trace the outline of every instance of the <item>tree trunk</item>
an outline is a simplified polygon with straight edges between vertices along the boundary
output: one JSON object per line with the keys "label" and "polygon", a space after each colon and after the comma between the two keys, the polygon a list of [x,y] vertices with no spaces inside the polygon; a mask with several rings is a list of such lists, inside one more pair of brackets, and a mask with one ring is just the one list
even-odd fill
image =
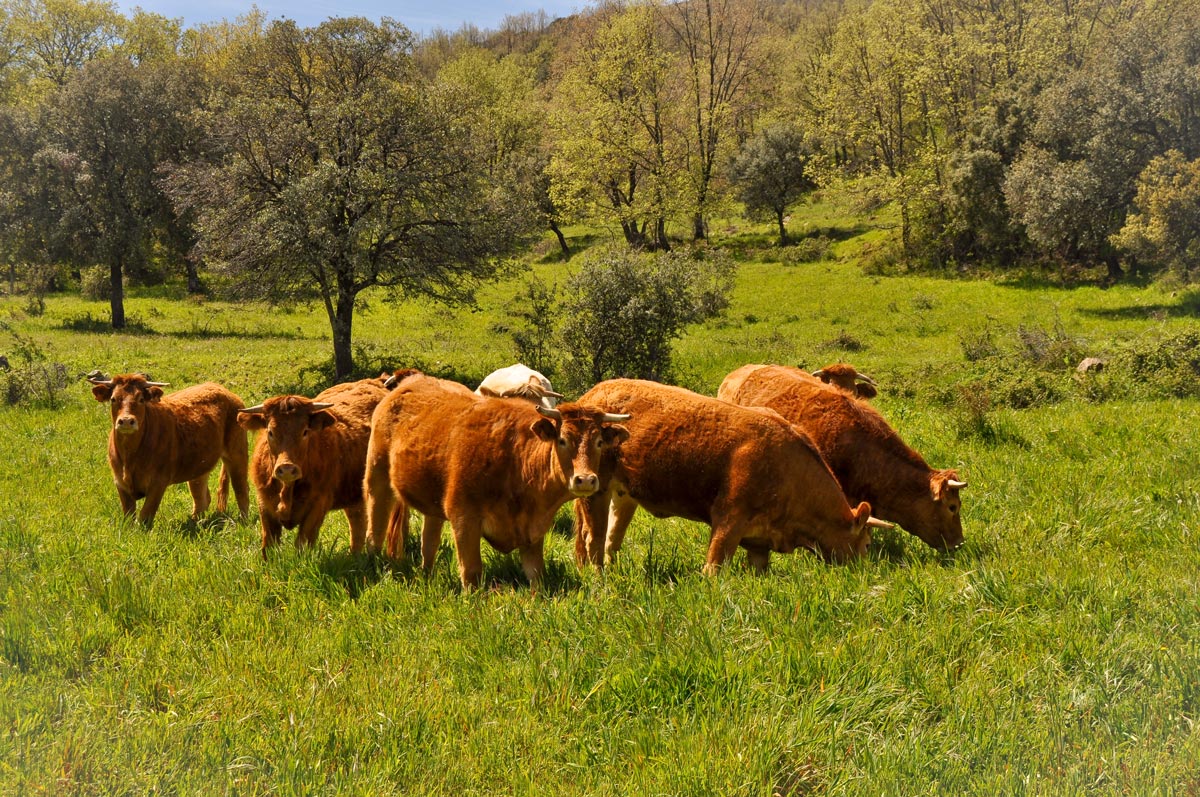
{"label": "tree trunk", "polygon": [[335,309],[327,302],[327,310],[330,314],[330,318],[334,352],[334,382],[344,381],[353,374],[354,368],[352,349],[352,332],[355,295],[352,291],[339,290]]}
{"label": "tree trunk", "polygon": [[659,250],[665,252],[670,251],[670,245],[667,237],[664,218],[661,217],[656,220],[655,229],[656,243]]}
{"label": "tree trunk", "polygon": [[190,257],[184,259],[187,281],[187,293],[194,295],[204,293],[204,286],[199,276],[197,267],[195,262]]}
{"label": "tree trunk", "polygon": [[110,264],[110,277],[111,285],[110,298],[111,318],[112,328],[119,330],[126,328],[126,320],[123,302],[124,297],[123,280],[123,265],[119,261]]}
{"label": "tree trunk", "polygon": [[621,226],[628,245],[633,248],[638,249],[644,248],[645,244],[645,235],[635,222],[629,221],[622,221]]}
{"label": "tree trunk", "polygon": [[703,214],[697,210],[693,217],[693,241],[699,241],[706,240],[707,236],[707,230],[705,220]]}
{"label": "tree trunk", "polygon": [[549,223],[550,228],[555,234],[558,240],[564,259],[570,259],[571,255],[571,251],[564,235],[557,223],[552,220]]}
{"label": "tree trunk", "polygon": [[785,222],[785,210],[778,210],[776,213],[778,222],[779,240],[779,246],[783,247],[788,245],[788,239]]}

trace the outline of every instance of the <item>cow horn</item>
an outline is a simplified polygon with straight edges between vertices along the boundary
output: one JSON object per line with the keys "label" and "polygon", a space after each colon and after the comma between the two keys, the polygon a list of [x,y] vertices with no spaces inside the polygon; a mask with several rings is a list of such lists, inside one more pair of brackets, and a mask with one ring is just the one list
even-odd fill
{"label": "cow horn", "polygon": [[540,397],[547,397],[552,398],[559,399],[563,398],[563,394],[544,388],[540,388],[539,393]]}
{"label": "cow horn", "polygon": [[623,422],[631,418],[631,414],[624,414],[604,413],[602,417],[602,422],[611,422],[616,423]]}
{"label": "cow horn", "polygon": [[877,387],[877,383],[870,377],[868,375],[856,372],[855,376],[857,381],[861,381],[873,386]]}
{"label": "cow horn", "polygon": [[90,374],[86,378],[91,384],[95,385],[112,386],[114,380],[110,379],[102,379],[103,374],[94,375]]}
{"label": "cow horn", "polygon": [[873,516],[869,516],[865,525],[870,528],[891,529],[895,529],[895,524],[879,519]]}
{"label": "cow horn", "polygon": [[556,409],[550,409],[540,405],[536,405],[535,408],[541,415],[556,420],[562,420],[562,412]]}
{"label": "cow horn", "polygon": [[146,384],[150,386],[165,387],[170,386],[170,383],[150,381],[147,381]]}
{"label": "cow horn", "polygon": [[335,405],[332,403],[318,402],[313,402],[310,406],[311,410],[318,411],[327,409],[332,407]]}
{"label": "cow horn", "polygon": [[825,375],[824,369],[819,369],[813,372],[812,371],[812,376],[816,377],[820,379]]}
{"label": "cow horn", "polygon": [[968,483],[964,481],[952,480],[947,480],[946,485],[953,489],[958,489],[965,488]]}
{"label": "cow horn", "polygon": [[252,407],[244,408],[238,410],[239,413],[254,414],[263,414],[264,411],[263,404],[259,404]]}

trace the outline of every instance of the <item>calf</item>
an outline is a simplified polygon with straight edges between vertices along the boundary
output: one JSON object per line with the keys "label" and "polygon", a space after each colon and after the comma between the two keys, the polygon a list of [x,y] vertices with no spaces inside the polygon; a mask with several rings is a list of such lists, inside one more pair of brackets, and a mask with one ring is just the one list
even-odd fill
{"label": "calf", "polygon": [[540,581],[544,569],[543,542],[558,509],[569,499],[593,494],[603,479],[599,469],[605,453],[620,445],[629,435],[619,423],[628,416],[608,413],[582,403],[548,409],[515,399],[483,399],[441,386],[440,380],[415,375],[401,382],[376,410],[367,457],[365,487],[371,539],[378,549],[387,529],[388,553],[395,557],[403,550],[410,506],[426,516],[422,532],[422,564],[427,572],[433,567],[444,521],[451,522],[462,585],[468,589],[478,587],[482,576],[481,538],[503,553],[520,550],[523,569],[532,584]]}
{"label": "calf", "polygon": [[771,551],[786,553],[800,546],[816,550],[828,560],[843,561],[863,554],[870,541],[869,526],[886,525],[870,517],[872,507],[865,502],[851,508],[831,472],[809,440],[773,412],[752,411],[678,388],[640,380],[617,379],[601,383],[583,395],[579,401],[610,412],[631,413],[630,439],[614,457],[612,480],[587,501],[576,503],[576,556],[582,562],[587,559],[598,565],[619,550],[627,527],[638,505],[658,517],[678,516],[708,524],[712,528],[705,570],[712,573],[740,547],[746,548],[749,563],[761,572],[767,568]]}
{"label": "calf", "polygon": [[954,470],[932,470],[917,452],[909,448],[874,408],[834,387],[818,383],[800,369],[774,365],[746,365],[729,374],[722,384],[717,397],[738,405],[767,407],[776,411],[808,435],[829,464],[851,501],[868,500],[879,517],[895,522],[936,549],[952,549],[963,542],[959,491],[966,486]]}
{"label": "calf", "polygon": [[388,392],[377,378],[333,386],[313,399],[293,395],[277,396],[240,412],[239,421],[246,430],[266,430],[257,438],[250,471],[259,496],[263,554],[280,539],[283,528],[297,528],[296,547],[314,544],[327,512],[343,509],[350,526],[352,552],[361,551],[365,539],[366,523],[362,489],[364,466],[372,413]]}
{"label": "calf", "polygon": [[108,379],[94,372],[88,378],[97,402],[110,402],[112,425],[108,440],[108,459],[115,481],[120,502],[126,517],[135,513],[137,500],[145,499],[137,519],[150,527],[168,485],[186,482],[193,498],[193,518],[207,510],[211,500],[207,477],[219,460],[222,464],[217,495],[217,510],[226,511],[228,488],[231,480],[242,518],[248,511],[247,459],[247,437],[237,424],[237,413],[244,405],[239,397],[216,383],[205,383],[164,396],[165,383],[150,381],[142,374],[121,374]]}

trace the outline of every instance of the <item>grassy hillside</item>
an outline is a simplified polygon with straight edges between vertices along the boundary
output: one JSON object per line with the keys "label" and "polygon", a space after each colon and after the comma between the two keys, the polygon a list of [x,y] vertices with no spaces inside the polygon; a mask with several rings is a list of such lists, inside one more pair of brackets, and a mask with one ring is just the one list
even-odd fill
{"label": "grassy hillside", "polygon": [[[170,489],[151,532],[123,522],[103,453],[109,418],[78,381],[55,408],[4,407],[0,417],[0,793],[678,794],[683,795],[1196,793],[1200,788],[1200,451],[1193,441],[1200,405],[1187,389],[1149,388],[1122,371],[1121,351],[1147,352],[1196,328],[1192,298],[1149,286],[1081,287],[864,274],[861,257],[880,233],[818,205],[800,222],[833,234],[832,259],[798,263],[742,231],[728,241],[743,257],[733,306],[725,317],[690,331],[676,346],[682,381],[712,393],[726,372],[750,360],[819,365],[845,358],[881,382],[880,409],[934,467],[957,467],[964,478],[964,547],[941,555],[900,530],[879,533],[867,560],[833,568],[806,554],[774,556],[770,575],[757,578],[738,560],[714,579],[701,575],[707,530],[692,523],[637,516],[619,562],[602,576],[574,568],[566,514],[547,544],[548,582],[531,594],[513,558],[485,554],[485,591],[461,594],[448,534],[432,579],[405,563],[349,555],[345,517],[329,517],[316,550],[296,553],[288,542],[263,562],[256,523],[215,516],[191,522],[186,488]],[[19,333],[71,372],[141,370],[177,385],[217,378],[250,402],[318,378],[300,373],[329,359],[328,325],[320,308],[279,309],[187,300],[160,292],[127,302],[142,333],[115,335],[96,328],[103,305],[55,296],[41,317],[26,316],[19,300],[0,300],[4,347]],[[492,327],[521,286],[518,278],[483,292],[478,313],[375,299],[355,330],[368,355],[402,365],[415,361],[471,381],[512,360],[511,342]],[[1109,372],[1085,381],[1071,375],[1080,352],[1113,356]],[[559,281],[573,263],[537,263],[541,278]]]}

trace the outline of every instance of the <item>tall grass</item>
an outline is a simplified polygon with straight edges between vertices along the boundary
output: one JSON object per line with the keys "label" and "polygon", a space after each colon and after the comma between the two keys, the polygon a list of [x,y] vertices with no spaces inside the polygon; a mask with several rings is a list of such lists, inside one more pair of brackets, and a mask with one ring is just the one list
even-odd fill
{"label": "tall grass", "polygon": [[[776,556],[766,578],[736,562],[715,578],[701,576],[707,530],[689,522],[636,517],[620,560],[603,574],[575,569],[565,513],[548,542],[546,583],[530,592],[514,559],[493,554],[485,560],[485,590],[461,594],[448,534],[428,580],[403,563],[349,554],[345,519],[331,514],[314,550],[298,552],[286,544],[262,560],[255,523],[215,515],[191,522],[186,488],[171,488],[150,532],[122,520],[104,455],[108,414],[77,381],[54,410],[20,405],[0,412],[0,793],[678,794],[683,795],[1196,793],[1200,787],[1200,453],[1190,433],[1200,425],[1200,401],[1126,395],[1115,382],[1101,398],[1080,388],[1066,366],[1045,372],[1063,388],[1060,398],[1014,410],[980,374],[1019,362],[1020,327],[1061,330],[1088,351],[1195,327],[1183,300],[1148,288],[1041,288],[925,276],[865,277],[855,260],[863,234],[835,242],[835,259],[794,265],[746,257],[732,311],[683,338],[677,357],[689,386],[713,392],[725,373],[750,360],[822,365],[844,357],[881,382],[880,409],[933,466],[959,468],[964,478],[964,548],[941,555],[900,530],[880,532],[867,560],[832,568],[805,554]],[[250,401],[303,382],[300,371],[328,359],[327,324],[321,313],[136,296],[128,309],[145,327],[139,335],[76,330],[95,303],[52,296],[42,317],[24,317],[13,299],[0,303],[0,314],[72,372],[142,370],[178,386],[215,377]],[[478,313],[375,301],[357,328],[358,340],[381,358],[417,359],[471,380],[511,360],[510,342],[491,328],[520,287],[520,279],[485,290]],[[961,342],[986,323],[1004,360],[968,360]],[[536,264],[548,282],[573,265]]]}

